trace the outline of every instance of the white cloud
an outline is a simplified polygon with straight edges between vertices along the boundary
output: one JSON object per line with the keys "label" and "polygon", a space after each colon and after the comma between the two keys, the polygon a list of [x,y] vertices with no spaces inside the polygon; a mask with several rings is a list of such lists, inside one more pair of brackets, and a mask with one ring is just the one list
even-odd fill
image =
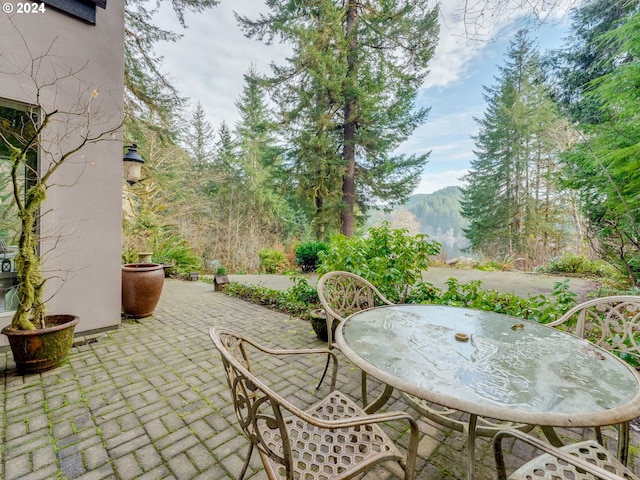
{"label": "white cloud", "polygon": [[240,97],[244,84],[244,76],[253,64],[260,73],[268,73],[270,62],[281,63],[290,52],[289,47],[278,43],[269,46],[256,40],[246,38],[237,23],[233,11],[252,17],[256,17],[262,8],[256,8],[256,0],[234,0],[233,4],[225,2],[200,14],[186,15],[187,29],[181,29],[172,10],[168,8],[161,9],[156,21],[160,26],[183,34],[183,38],[174,43],[159,44],[156,52],[164,57],[163,71],[168,72],[181,94],[190,98],[193,103],[200,101],[211,123],[216,129],[224,120],[232,126],[239,117],[234,103]]}
{"label": "white cloud", "polygon": [[[438,2],[440,10],[440,35],[435,54],[430,63],[430,72],[423,87],[428,88],[440,86],[447,86],[463,77],[471,60],[480,55],[499,38],[511,38],[516,29],[521,27],[517,21],[531,16],[532,10],[539,21],[552,22],[565,18],[571,8],[582,0],[560,0],[552,2],[531,0],[524,1],[500,0],[479,0],[475,1],[461,0],[443,0]],[[533,26],[537,23],[532,20],[529,26]]]}
{"label": "white cloud", "polygon": [[420,182],[414,193],[421,194],[431,193],[449,186],[463,186],[464,182],[460,179],[469,172],[463,168],[462,170],[450,170],[434,173],[424,173]]}

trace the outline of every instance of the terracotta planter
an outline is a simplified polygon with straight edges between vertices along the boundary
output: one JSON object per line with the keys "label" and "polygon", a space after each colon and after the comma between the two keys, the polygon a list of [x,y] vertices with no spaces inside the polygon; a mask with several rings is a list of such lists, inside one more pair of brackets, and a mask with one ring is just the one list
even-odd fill
{"label": "terracotta planter", "polygon": [[50,370],[61,365],[73,344],[74,329],[79,320],[76,315],[48,315],[45,321],[47,326],[45,329],[29,330],[16,330],[7,325],[0,333],[7,335],[18,373],[23,374],[37,373]]}
{"label": "terracotta planter", "polygon": [[127,264],[122,266],[122,307],[123,313],[127,316],[135,318],[142,318],[151,315],[159,302],[164,282],[164,266],[161,264],[147,263],[140,263],[136,264]]}

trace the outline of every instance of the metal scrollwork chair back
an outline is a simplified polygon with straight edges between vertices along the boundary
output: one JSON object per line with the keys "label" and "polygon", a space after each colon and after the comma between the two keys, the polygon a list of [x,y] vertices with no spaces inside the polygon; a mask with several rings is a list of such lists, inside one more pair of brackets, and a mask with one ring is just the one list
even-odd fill
{"label": "metal scrollwork chair back", "polygon": [[[619,356],[623,359],[637,366],[640,362],[640,296],[620,296],[602,297],[586,301],[575,306],[556,320],[546,325],[561,329],[578,337],[583,338],[596,345]],[[629,441],[629,422],[617,425],[618,433],[618,457],[625,465],[627,461]],[[603,445],[603,437],[599,426],[595,429],[598,442]],[[556,444],[560,444],[559,440],[553,436],[549,438]]]}
{"label": "metal scrollwork chair back", "polygon": [[[639,480],[637,476],[616,459],[614,455],[595,441],[585,441],[568,445],[558,448],[530,435],[511,430],[506,430],[497,433],[494,438],[494,452],[498,476],[498,480]],[[507,477],[506,468],[504,458],[503,441],[506,437],[513,437],[517,440],[525,443],[544,453],[523,465]]]}
{"label": "metal scrollwork chair back", "polygon": [[367,309],[386,304],[392,305],[376,287],[368,281],[353,273],[341,271],[333,271],[324,275],[319,279],[317,288],[320,301],[326,312],[328,337],[328,343],[331,348],[333,341],[333,330],[336,324],[352,314]]}
{"label": "metal scrollwork chair back", "polygon": [[[334,347],[334,332],[337,325],[346,318],[354,313],[377,306],[392,304],[372,283],[353,273],[342,271],[333,271],[324,275],[319,279],[317,287],[319,299],[325,311],[327,326],[328,345],[330,349]],[[363,402],[366,402],[366,377],[363,372],[362,381]],[[325,370],[318,384],[318,389],[325,377],[329,362],[328,358]]]}
{"label": "metal scrollwork chair back", "polygon": [[559,328],[579,337],[584,338],[606,350],[610,351],[624,358],[631,358],[640,359],[640,296],[609,296],[586,301],[575,306],[555,321],[546,325]]}
{"label": "metal scrollwork chair back", "polygon": [[[254,447],[258,450],[268,478],[281,480],[306,479],[348,479],[380,462],[397,461],[405,471],[405,480],[413,480],[419,434],[416,422],[405,412],[389,412],[369,416],[347,397],[335,389],[337,374],[337,356],[326,349],[276,350],[267,348],[236,332],[212,327],[209,333],[221,356],[236,415],[243,432],[250,441],[250,447],[239,477],[244,478]],[[328,355],[333,361],[331,380],[331,394],[304,411],[274,391],[252,373],[251,357],[261,352],[260,361],[269,362],[274,356],[311,355],[317,354]],[[407,452],[403,454],[384,432],[378,423],[405,421],[411,426]]]}

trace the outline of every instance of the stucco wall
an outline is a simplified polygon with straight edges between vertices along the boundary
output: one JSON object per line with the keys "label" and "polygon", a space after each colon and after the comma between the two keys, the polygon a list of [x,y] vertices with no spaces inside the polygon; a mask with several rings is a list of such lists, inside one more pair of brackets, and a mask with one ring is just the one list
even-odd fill
{"label": "stucco wall", "polygon": [[[90,25],[48,7],[45,13],[8,15],[0,11],[0,98],[35,105],[36,84],[54,83],[52,87],[41,88],[41,104],[50,111],[57,109],[64,112],[80,107],[82,113],[90,112],[88,126],[92,136],[115,128],[114,132],[97,143],[86,146],[57,171],[48,190],[42,218],[42,242],[45,276],[49,279],[47,285],[48,313],[76,313],[81,319],[75,333],[116,326],[120,323],[121,273],[122,138],[119,126],[123,116],[124,38],[124,14],[122,1],[108,0],[106,9],[97,8],[96,26]],[[64,131],[61,124],[49,131],[43,143],[49,148],[64,150],[77,145],[79,131]],[[31,74],[32,59],[44,55],[36,74]],[[0,315],[0,328],[10,323],[11,313]],[[42,168],[46,168],[47,155],[41,155]],[[0,346],[8,344],[5,336],[0,336]],[[3,0],[17,5],[17,0]]]}

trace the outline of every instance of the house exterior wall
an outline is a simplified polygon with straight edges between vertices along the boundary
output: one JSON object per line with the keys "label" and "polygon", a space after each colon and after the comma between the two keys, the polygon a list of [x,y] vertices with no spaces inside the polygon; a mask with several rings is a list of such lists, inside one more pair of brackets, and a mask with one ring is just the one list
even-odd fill
{"label": "house exterior wall", "polygon": [[[123,149],[120,125],[123,117],[124,39],[124,7],[122,1],[108,0],[106,9],[96,8],[96,25],[91,25],[48,6],[43,13],[0,13],[0,99],[34,105],[39,102],[48,112],[57,109],[65,112],[78,108],[89,120],[87,127],[93,135],[108,131],[114,131],[99,142],[87,145],[61,166],[50,181],[41,221],[43,268],[47,283],[45,295],[48,313],[71,313],[81,317],[75,333],[118,326],[120,322],[121,300],[121,243],[122,161]],[[62,125],[52,125],[41,144],[64,151],[76,146],[83,132],[69,131]],[[10,323],[11,312],[0,314],[0,328]],[[32,59],[42,58],[35,74],[31,74]],[[36,83],[42,87],[47,83],[54,84],[40,89],[40,102],[36,100]],[[41,170],[47,167],[47,155],[41,155]],[[0,346],[8,345],[6,337],[0,335]],[[3,0],[15,7],[18,0]]]}

